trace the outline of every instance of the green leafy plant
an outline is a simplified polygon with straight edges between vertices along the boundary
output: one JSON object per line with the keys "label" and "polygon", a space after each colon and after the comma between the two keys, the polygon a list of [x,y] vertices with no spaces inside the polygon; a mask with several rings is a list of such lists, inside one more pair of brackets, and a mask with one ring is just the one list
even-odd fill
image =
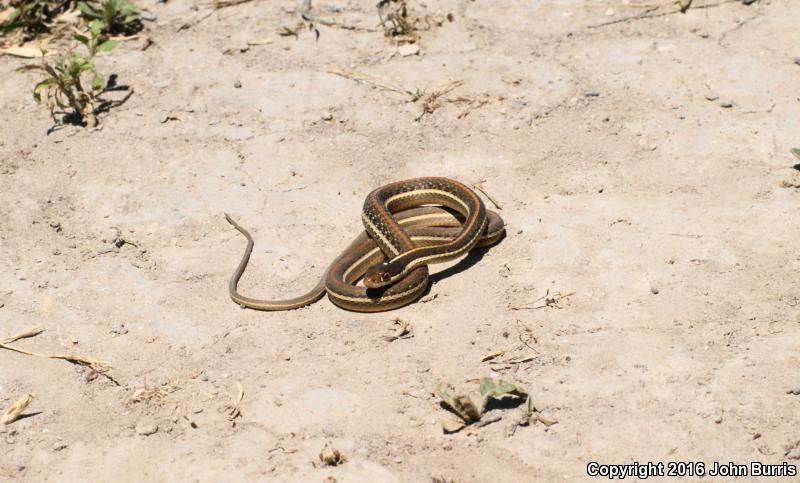
{"label": "green leafy plant", "polygon": [[74,0],[12,0],[9,5],[13,10],[4,12],[0,12],[0,34],[11,30],[20,29],[27,34],[31,34],[35,36],[36,34],[49,31],[53,20],[62,13],[66,12],[72,8]]}
{"label": "green leafy plant", "polygon": [[99,21],[101,26],[101,33],[104,35],[129,35],[138,32],[143,27],[140,15],[135,4],[128,0],[106,0],[96,8],[84,1],[78,2],[78,7],[83,16],[93,20]]}
{"label": "green leafy plant", "polygon": [[[100,95],[106,91],[108,86],[106,78],[98,71],[93,62],[96,55],[101,52],[108,52],[116,48],[116,42],[112,40],[100,41],[101,25],[99,21],[91,21],[87,35],[75,34],[74,39],[84,46],[88,53],[80,56],[71,49],[64,55],[58,55],[51,65],[43,56],[42,67],[48,76],[36,84],[33,91],[33,96],[37,103],[42,103],[42,94],[44,94],[54,120],[57,109],[72,109],[78,121],[90,127],[97,125],[96,112],[99,106],[110,107],[111,104],[119,104],[128,99],[113,103],[101,99]],[[91,74],[91,81],[84,80]]]}

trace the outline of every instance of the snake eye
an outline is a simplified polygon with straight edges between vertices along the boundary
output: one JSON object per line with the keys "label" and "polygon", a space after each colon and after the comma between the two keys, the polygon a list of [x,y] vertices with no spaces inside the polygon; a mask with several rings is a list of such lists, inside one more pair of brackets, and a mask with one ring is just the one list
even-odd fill
{"label": "snake eye", "polygon": [[390,281],[391,277],[391,276],[389,273],[385,272],[381,275],[381,279],[383,282],[387,282]]}

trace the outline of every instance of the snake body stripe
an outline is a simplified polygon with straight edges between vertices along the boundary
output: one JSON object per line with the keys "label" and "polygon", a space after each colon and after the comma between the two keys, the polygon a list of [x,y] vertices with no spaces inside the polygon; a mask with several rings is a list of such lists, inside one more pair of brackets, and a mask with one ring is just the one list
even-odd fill
{"label": "snake body stripe", "polygon": [[[486,220],[486,210],[482,201],[473,191],[457,181],[445,178],[430,177],[413,179],[389,184],[375,190],[368,195],[362,212],[366,230],[378,243],[386,254],[396,254],[395,256],[370,268],[364,275],[364,284],[369,287],[377,288],[392,284],[408,275],[414,268],[424,264],[443,262],[470,250],[482,235]],[[447,243],[430,246],[416,246],[393,216],[393,212],[411,207],[438,203],[463,215],[464,221],[461,232],[452,240]]]}

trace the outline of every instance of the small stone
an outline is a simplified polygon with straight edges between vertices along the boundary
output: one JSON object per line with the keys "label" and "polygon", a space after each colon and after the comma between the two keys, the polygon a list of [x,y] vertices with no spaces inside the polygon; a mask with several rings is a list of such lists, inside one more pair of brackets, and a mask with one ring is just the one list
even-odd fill
{"label": "small stone", "polygon": [[800,386],[793,388],[788,391],[787,390],[787,394],[794,395],[800,395]]}
{"label": "small stone", "polygon": [[612,16],[616,13],[615,12],[613,8],[609,8],[605,11],[605,15],[608,16]]}
{"label": "small stone", "polygon": [[800,449],[798,448],[793,448],[788,451],[787,451],[786,455],[787,459],[796,460],[800,459]]}
{"label": "small stone", "polygon": [[466,426],[466,423],[460,420],[456,420],[455,418],[442,419],[441,424],[442,430],[444,434],[450,434],[458,432]]}
{"label": "small stone", "polygon": [[723,413],[720,411],[715,418],[714,422],[717,424],[721,424],[723,420]]}
{"label": "small stone", "polygon": [[333,118],[333,114],[329,111],[324,111],[321,115],[321,119],[325,121],[331,121]]}
{"label": "small stone", "polygon": [[651,285],[650,290],[653,295],[659,294],[659,289],[656,287]]}
{"label": "small stone", "polygon": [[794,63],[799,66],[800,66],[800,56],[796,57],[795,56]]}
{"label": "small stone", "polygon": [[242,85],[241,81],[237,79],[238,80],[235,80],[233,85],[235,89],[236,87],[237,89],[242,87]]}
{"label": "small stone", "polygon": [[57,442],[53,445],[52,449],[54,452],[58,452],[62,450],[67,448],[69,446],[65,443],[61,441]]}
{"label": "small stone", "polygon": [[396,51],[403,57],[415,55],[419,54],[420,48],[418,44],[405,44],[397,48],[399,49]]}
{"label": "small stone", "polygon": [[[585,98],[586,97],[598,97],[600,96],[600,92],[596,91],[588,91],[584,93]],[[605,119],[604,120],[605,122]]]}
{"label": "small stone", "polygon": [[708,92],[705,96],[705,99],[709,101],[714,101],[719,99],[719,94],[713,91],[710,91],[712,92]]}
{"label": "small stone", "polygon": [[128,329],[126,328],[124,324],[119,324],[117,327],[113,328],[108,332],[112,334],[117,336],[121,335],[124,335],[128,333]]}
{"label": "small stone", "polygon": [[135,430],[137,434],[144,436],[148,436],[157,433],[159,428],[156,422],[150,419],[143,419],[136,423]]}
{"label": "small stone", "polygon": [[732,108],[734,105],[733,101],[729,100],[723,100],[719,102],[719,106],[723,108]]}

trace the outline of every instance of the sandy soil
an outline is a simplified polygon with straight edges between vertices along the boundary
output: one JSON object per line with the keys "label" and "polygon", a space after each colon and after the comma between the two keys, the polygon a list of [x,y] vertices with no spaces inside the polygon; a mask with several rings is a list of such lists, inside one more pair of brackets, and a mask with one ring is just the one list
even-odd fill
{"label": "sandy soil", "polygon": [[[301,28],[297,39],[277,32],[297,25],[296,1],[255,1],[222,9],[188,28],[179,28],[209,12],[185,0],[140,4],[158,17],[144,31],[155,43],[143,51],[141,39],[127,42],[97,63],[136,91],[126,104],[102,116],[97,130],[70,125],[48,133],[53,121],[29,96],[39,73],[17,70],[32,61],[0,56],[0,337],[40,325],[46,332],[13,345],[40,353],[75,353],[112,363],[107,378],[63,361],[0,351],[0,406],[5,408],[26,392],[37,394],[27,417],[0,430],[0,479],[11,481],[350,481],[573,481],[585,479],[587,462],[798,462],[800,396],[786,393],[799,386],[800,309],[798,299],[800,174],[788,149],[800,142],[799,10],[790,0],[736,3],[591,28],[646,11],[620,2],[566,0],[501,2],[454,0],[410,2],[411,14],[454,17],[419,33],[420,55],[390,56],[397,48],[377,30],[374,1],[332,0],[314,3],[317,15],[374,31],[319,26],[320,38]],[[274,314],[242,310],[228,300],[227,281],[246,243],[224,220],[223,211],[234,213],[256,236],[255,256],[240,289],[262,297],[301,292],[314,283],[321,270],[360,228],[359,214],[364,195],[381,183],[422,175],[441,175],[484,186],[501,203],[509,237],[483,255],[451,267],[441,265],[427,300],[390,313],[363,315],[342,311],[326,300],[301,310]],[[450,416],[430,392],[441,382],[474,394],[477,379],[494,374],[528,389],[543,415],[560,422],[512,429],[523,408],[495,409],[499,422],[445,436],[439,421]],[[329,73],[331,69],[354,71],[427,93],[454,80],[464,81],[418,120],[423,101]],[[337,468],[314,465],[327,442],[348,459]],[[386,342],[397,316],[411,323],[414,337]],[[569,295],[542,309],[512,309],[546,295]],[[237,393],[237,381],[245,392],[233,423],[224,410]],[[507,351],[492,361],[482,361],[487,352]]]}

